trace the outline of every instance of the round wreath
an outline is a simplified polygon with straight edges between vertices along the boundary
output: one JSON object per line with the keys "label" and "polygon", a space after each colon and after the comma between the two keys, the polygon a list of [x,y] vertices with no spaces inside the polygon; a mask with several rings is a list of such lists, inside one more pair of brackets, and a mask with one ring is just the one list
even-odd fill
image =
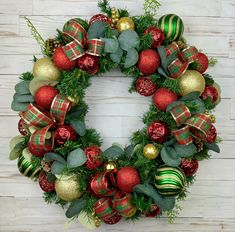
{"label": "round wreath", "polygon": [[[158,217],[166,212],[171,222],[179,211],[178,202],[186,197],[187,187],[194,182],[198,166],[198,161],[209,158],[208,150],[219,152],[217,132],[214,126],[215,116],[210,113],[220,101],[220,89],[209,74],[205,73],[209,65],[215,65],[215,59],[210,59],[195,47],[188,45],[183,37],[184,25],[182,19],[174,14],[163,15],[157,21],[154,16],[160,4],[156,1],[145,0],[143,16],[130,16],[127,10],[111,8],[107,0],[103,0],[98,4],[104,14],[94,15],[88,22],[77,17],[66,22],[62,30],[57,30],[57,38],[44,40],[29,19],[25,18],[33,35],[42,48],[43,58],[34,57],[33,72],[22,73],[21,80],[15,87],[15,93],[11,108],[19,112],[20,118],[18,125],[20,134],[12,139],[10,145],[10,160],[18,159],[18,169],[23,175],[37,180],[44,193],[44,198],[47,203],[55,203],[65,207],[67,218],[78,218],[81,223],[89,228],[98,227],[102,221],[109,224],[115,224],[122,218],[137,219],[142,215],[149,217]],[[101,138],[95,129],[85,127],[85,118],[88,108],[84,100],[85,90],[89,85],[92,76],[104,73],[118,66],[123,73],[134,78],[129,92],[135,91],[144,96],[153,96],[149,111],[143,115],[144,128],[133,133],[130,140],[131,145],[124,147],[116,143],[104,151],[100,151]]]}

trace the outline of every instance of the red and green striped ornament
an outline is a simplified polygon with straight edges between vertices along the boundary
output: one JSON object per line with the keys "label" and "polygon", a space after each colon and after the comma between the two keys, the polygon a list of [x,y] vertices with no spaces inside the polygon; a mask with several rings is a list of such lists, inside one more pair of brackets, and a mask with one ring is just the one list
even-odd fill
{"label": "red and green striped ornament", "polygon": [[29,178],[33,179],[33,178],[38,176],[41,170],[41,168],[39,168],[32,163],[31,160],[32,155],[29,151],[28,148],[25,148],[22,153],[18,160],[18,168],[21,173],[25,176],[29,177]]}
{"label": "red and green striped ornament", "polygon": [[175,196],[180,194],[184,189],[186,185],[186,178],[184,173],[180,168],[176,167],[172,167],[165,165],[164,166],[160,166],[157,170],[157,172],[155,176],[155,185],[161,195],[168,196]]}
{"label": "red and green striped ornament", "polygon": [[164,43],[167,44],[171,43],[171,42],[179,40],[182,36],[184,31],[184,25],[182,19],[178,16],[174,14],[166,14],[168,15],[164,15],[159,19],[158,23],[158,27],[163,31],[165,35],[165,39]]}

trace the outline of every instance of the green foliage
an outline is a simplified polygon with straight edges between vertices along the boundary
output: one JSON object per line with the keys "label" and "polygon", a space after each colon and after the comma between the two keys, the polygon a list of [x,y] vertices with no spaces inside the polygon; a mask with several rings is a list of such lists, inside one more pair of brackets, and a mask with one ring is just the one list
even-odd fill
{"label": "green foliage", "polygon": [[214,67],[218,62],[218,60],[216,58],[212,57],[209,59],[209,65],[210,67]]}
{"label": "green foliage", "polygon": [[31,161],[34,167],[41,168],[41,163],[42,157],[34,156],[32,156],[31,159]]}
{"label": "green foliage", "polygon": [[203,149],[202,151],[196,153],[190,158],[195,159],[197,160],[200,161],[207,159],[211,158],[210,157],[210,154],[209,154],[207,149]]}
{"label": "green foliage", "polygon": [[98,74],[106,73],[107,72],[116,67],[117,67],[117,64],[110,58],[109,54],[102,54],[100,58],[100,68]]}
{"label": "green foliage", "polygon": [[133,196],[132,198],[132,202],[135,207],[142,212],[142,213],[147,212],[151,209],[152,204],[154,204],[154,200],[153,202],[152,198],[146,197],[146,195],[141,194],[134,192],[132,196]]}
{"label": "green foliage", "polygon": [[157,11],[161,5],[157,0],[145,0],[144,3],[144,13],[145,15],[149,15],[153,16],[157,14]]}
{"label": "green foliage", "polygon": [[44,192],[43,195],[43,197],[46,203],[49,204],[55,203],[57,205],[61,206],[63,208],[66,206],[67,202],[57,197],[57,196],[55,192]]}
{"label": "green foliage", "polygon": [[22,73],[20,77],[21,80],[28,81],[32,80],[34,77],[32,73],[30,72],[24,72],[26,73]]}
{"label": "green foliage", "polygon": [[99,133],[94,129],[88,129],[87,128],[86,133],[83,137],[79,137],[79,139],[77,141],[78,144],[81,144],[81,148],[84,148],[92,145],[101,146],[102,140]]}
{"label": "green foliage", "polygon": [[152,37],[150,33],[147,34],[141,35],[140,38],[140,44],[138,50],[140,51],[145,50],[151,48],[153,38],[152,40]]}
{"label": "green foliage", "polygon": [[214,83],[214,81],[211,75],[206,73],[204,74],[203,75],[204,79],[205,77],[206,85],[213,85]]}
{"label": "green foliage", "polygon": [[65,42],[64,37],[62,31],[61,32],[58,28],[57,30],[57,34],[55,40],[56,38],[56,42],[57,40],[60,44],[65,45],[66,44],[66,40]]}
{"label": "green foliage", "polygon": [[178,216],[180,213],[182,209],[182,207],[180,205],[176,204],[175,208],[171,210],[167,211],[168,222],[172,224],[173,223],[175,222],[175,218],[178,217]]}
{"label": "green foliage", "polygon": [[54,149],[55,151],[56,152],[57,152],[65,158],[67,158],[68,154],[73,150],[81,146],[80,145],[79,143],[74,141],[68,141],[70,140],[66,141],[63,145],[59,147]]}
{"label": "green foliage", "polygon": [[153,16],[149,15],[144,15],[140,16],[132,17],[133,20],[135,24],[135,30],[137,33],[137,34],[141,36],[148,27],[152,26],[157,25],[157,21],[156,20]]}
{"label": "green foliage", "polygon": [[163,77],[162,77],[158,79],[157,83],[159,87],[163,87],[167,88],[173,92],[174,92],[179,95],[180,93],[179,83],[179,79],[171,79]]}
{"label": "green foliage", "polygon": [[102,12],[108,15],[108,17],[111,17],[112,15],[111,8],[108,1],[106,0],[102,0],[98,2],[98,7],[100,8],[101,12]]}

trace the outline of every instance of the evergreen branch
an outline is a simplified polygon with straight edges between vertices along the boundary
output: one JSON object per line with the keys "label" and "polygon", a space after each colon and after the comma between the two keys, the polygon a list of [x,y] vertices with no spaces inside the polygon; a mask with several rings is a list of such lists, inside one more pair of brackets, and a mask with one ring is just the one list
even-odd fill
{"label": "evergreen branch", "polygon": [[108,15],[108,17],[111,17],[112,15],[111,8],[109,2],[106,0],[102,0],[98,2],[98,7],[100,8],[101,12],[102,12]]}
{"label": "evergreen branch", "polygon": [[144,3],[144,13],[145,15],[149,15],[153,16],[157,14],[157,11],[161,5],[157,0],[145,0]]}
{"label": "evergreen branch", "polygon": [[210,67],[214,67],[218,62],[218,60],[216,58],[212,57],[209,59],[209,65]]}
{"label": "evergreen branch", "polygon": [[28,81],[32,80],[34,77],[32,73],[30,72],[24,72],[26,73],[22,73],[20,77],[21,80]]}

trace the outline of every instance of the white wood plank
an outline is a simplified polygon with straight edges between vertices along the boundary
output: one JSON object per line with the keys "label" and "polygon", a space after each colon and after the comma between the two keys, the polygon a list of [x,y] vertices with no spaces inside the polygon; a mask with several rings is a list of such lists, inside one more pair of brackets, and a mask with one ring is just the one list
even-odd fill
{"label": "white wood plank", "polygon": [[21,15],[24,14],[32,14],[32,4],[33,0],[19,0],[21,1],[13,0],[1,0],[0,3],[0,13],[3,14]]}

